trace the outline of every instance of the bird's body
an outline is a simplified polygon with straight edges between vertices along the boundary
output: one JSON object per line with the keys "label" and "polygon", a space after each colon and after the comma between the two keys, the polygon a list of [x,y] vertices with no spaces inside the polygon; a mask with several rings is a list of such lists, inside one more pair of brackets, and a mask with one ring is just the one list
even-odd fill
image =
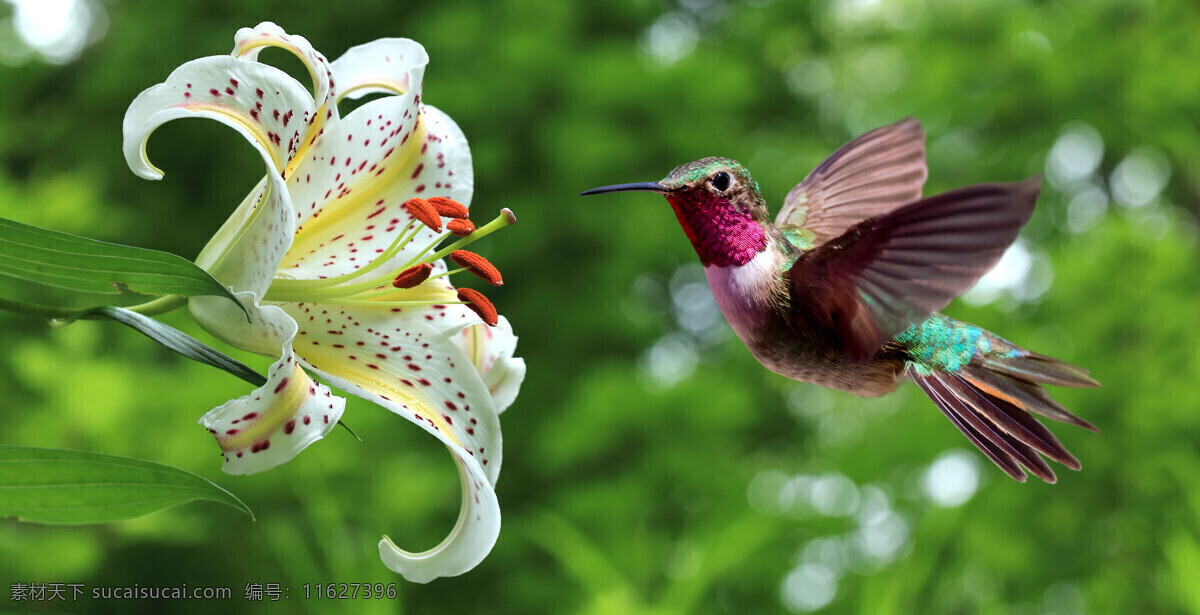
{"label": "bird's body", "polygon": [[788,258],[782,251],[768,250],[758,254],[744,266],[709,266],[704,270],[717,304],[736,335],[763,366],[772,371],[792,379],[872,397],[889,393],[895,389],[903,370],[902,360],[894,352],[878,353],[868,362],[859,364],[846,361],[828,329],[790,320],[783,277],[778,274]]}
{"label": "bird's body", "polygon": [[737,336],[764,367],[789,378],[867,396],[886,395],[905,379],[914,380],[962,432],[1011,477],[1024,481],[1023,466],[1050,483],[1056,478],[1038,452],[1077,470],[1080,464],[1029,412],[1095,429],[1049,398],[1039,384],[1098,386],[1082,369],[1022,349],[978,327],[944,316],[936,311],[968,288],[999,259],[1031,214],[1039,188],[1036,179],[1014,184],[984,184],[920,199],[925,176],[924,135],[916,121],[908,119],[859,137],[832,155],[791,191],[776,221],[771,221],[757,183],[740,163],[726,158],[706,158],[678,167],[661,182],[603,187],[584,194],[625,190],[649,190],[664,194],[701,260],[716,302]]}

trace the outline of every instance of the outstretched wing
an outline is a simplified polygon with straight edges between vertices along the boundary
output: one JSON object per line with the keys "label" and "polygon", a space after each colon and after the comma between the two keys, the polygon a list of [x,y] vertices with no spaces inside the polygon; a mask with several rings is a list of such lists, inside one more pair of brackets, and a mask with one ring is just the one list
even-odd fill
{"label": "outstretched wing", "polygon": [[846,359],[858,363],[867,362],[883,344],[967,290],[996,263],[1031,216],[1040,188],[1040,178],[1034,177],[1019,183],[974,185],[927,198],[854,224],[845,233],[803,254],[789,271],[792,299],[794,317],[819,322],[837,331]]}
{"label": "outstretched wing", "polygon": [[859,136],[842,147],[820,164],[799,184],[790,191],[774,223],[791,242],[804,250],[836,237],[858,222],[882,214],[920,198],[927,173],[925,158],[925,135],[918,121],[910,117]]}

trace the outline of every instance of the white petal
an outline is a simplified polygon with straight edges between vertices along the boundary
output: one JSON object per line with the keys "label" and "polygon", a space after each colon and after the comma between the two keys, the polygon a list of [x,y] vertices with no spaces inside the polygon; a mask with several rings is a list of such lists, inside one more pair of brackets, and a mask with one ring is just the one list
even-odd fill
{"label": "white petal", "polygon": [[442,544],[428,552],[414,555],[398,550],[386,538],[381,544],[381,555],[389,566],[411,580],[425,582],[435,577],[461,574],[481,561],[492,548],[498,531],[499,511],[493,489],[503,456],[499,422],[492,399],[472,362],[447,338],[426,325],[419,311],[394,312],[389,309],[355,307],[351,310],[333,305],[284,305],[300,324],[294,348],[305,364],[332,385],[384,407],[412,421],[443,442],[457,459],[464,491],[463,511],[453,532]]}
{"label": "white petal", "polygon": [[263,22],[253,28],[242,28],[235,34],[235,47],[231,55],[250,61],[257,61],[260,51],[267,46],[284,48],[299,58],[308,70],[313,82],[313,97],[318,108],[325,108],[324,119],[336,118],[337,114],[335,98],[337,88],[331,66],[325,57],[314,49],[304,36],[289,34],[272,22]]}
{"label": "white petal", "polygon": [[525,376],[526,368],[524,360],[513,356],[518,338],[514,335],[510,322],[501,315],[496,327],[492,327],[482,324],[473,325],[458,332],[453,339],[472,361],[492,395],[498,413],[501,413],[515,401]]}
{"label": "white petal", "polygon": [[262,354],[279,356],[268,372],[268,381],[250,394],[223,404],[204,415],[200,421],[216,438],[224,453],[224,471],[231,474],[248,474],[269,469],[287,461],[331,430],[343,413],[345,400],[332,395],[327,388],[313,381],[303,370],[293,351],[298,324],[278,306],[258,306],[252,292],[236,293],[250,312],[250,321],[231,301],[218,297],[194,297],[189,306],[196,320],[215,335],[234,342],[236,346]]}
{"label": "white petal", "polygon": [[222,226],[197,257],[196,263],[223,284],[238,291],[249,292],[257,299],[263,297],[272,283],[279,265],[292,245],[294,228],[291,203],[276,174],[270,173],[247,197]]}
{"label": "white petal", "polygon": [[439,545],[425,552],[413,553],[400,549],[385,535],[379,543],[380,558],[388,568],[402,575],[411,582],[426,583],[436,578],[459,575],[471,570],[483,560],[494,546],[500,530],[500,511],[494,490],[483,476],[475,459],[459,455],[454,447],[449,447],[458,466],[462,488],[462,503],[458,520],[453,530]]}
{"label": "white petal", "polygon": [[[300,164],[296,174],[302,177],[290,184],[297,197],[298,210],[301,215],[297,224],[306,224],[309,218],[348,200],[361,201],[364,197],[347,198],[346,191],[362,193],[361,186],[385,175],[390,176],[405,170],[410,171],[416,165],[413,146],[419,147],[423,142],[423,127],[418,125],[419,105],[425,58],[412,58],[421,62],[410,62],[401,67],[406,79],[415,85],[399,96],[389,96],[365,105],[375,107],[370,115],[364,114],[361,108],[327,126]],[[370,208],[367,213],[375,210],[371,201],[361,206]]]}
{"label": "white petal", "polygon": [[[410,197],[446,196],[468,205],[473,191],[473,172],[468,144],[459,127],[440,110],[425,106],[418,122],[417,88],[401,96],[391,96],[369,102],[335,124],[326,127],[326,132],[306,152],[288,183],[297,212],[296,244],[281,266],[283,272],[299,280],[340,275],[364,266],[388,248],[413,220],[403,205]],[[408,241],[392,263],[395,267],[407,262],[444,234],[425,229]],[[412,81],[420,83],[420,67],[413,67],[410,73]]]}
{"label": "white petal", "polygon": [[165,82],[146,90],[130,105],[124,120],[125,152],[130,167],[142,177],[157,178],[162,174],[150,165],[144,154],[145,143],[150,133],[164,122],[180,117],[207,117],[229,125],[245,136],[260,153],[267,165],[267,176],[235,212],[201,254],[197,262],[223,283],[239,291],[250,291],[260,298],[269,286],[281,260],[291,245],[294,227],[291,204],[280,170],[304,136],[313,101],[296,81],[274,68],[228,57],[209,57],[187,63],[172,73]]}
{"label": "white petal", "polygon": [[189,298],[188,305],[191,315],[202,328],[223,341],[243,350],[266,356],[279,356],[281,346],[291,344],[296,332],[296,324],[292,317],[277,306],[259,306],[256,296],[251,292],[234,292],[249,313],[249,319],[243,310],[226,298],[217,296],[202,296]]}
{"label": "white petal", "polygon": [[495,482],[501,459],[499,422],[491,397],[473,364],[453,342],[426,325],[421,312],[409,309],[313,304],[280,304],[299,325],[293,348],[305,364],[337,388],[375,402],[417,424],[449,445],[461,448],[470,456],[478,458],[490,481]]}
{"label": "white petal", "polygon": [[399,38],[378,39],[352,48],[332,63],[333,74],[339,86],[339,99],[344,97],[354,99],[373,93],[406,94],[413,82],[420,88],[420,80],[412,80],[411,67],[424,67],[429,59],[423,46],[409,39]]}
{"label": "white petal", "polygon": [[332,395],[327,387],[311,380],[295,359],[289,344],[284,347],[285,355],[270,367],[268,382],[248,395],[231,401],[210,411],[199,422],[213,434],[224,453],[223,471],[230,474],[249,474],[267,470],[291,460],[300,452],[329,433],[343,414],[345,399]]}
{"label": "white petal", "polygon": [[146,179],[160,179],[163,173],[150,163],[145,153],[146,141],[153,130],[169,120],[185,117],[203,117],[219,121],[237,130],[259,151],[270,170],[281,174],[301,143],[315,111],[312,98],[301,85],[285,73],[269,66],[225,56],[212,56],[191,61],[174,70],[166,81],[145,90],[130,105],[123,121],[124,151],[127,162],[135,173]]}

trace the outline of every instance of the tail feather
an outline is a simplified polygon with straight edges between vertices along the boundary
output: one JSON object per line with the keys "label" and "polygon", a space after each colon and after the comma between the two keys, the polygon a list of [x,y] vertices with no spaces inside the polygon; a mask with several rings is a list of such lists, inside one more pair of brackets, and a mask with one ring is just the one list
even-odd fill
{"label": "tail feather", "polygon": [[1099,431],[1094,425],[1079,417],[1051,398],[1047,392],[1036,383],[1011,377],[1007,374],[993,369],[985,362],[980,366],[969,366],[963,371],[976,386],[990,395],[1004,400],[1011,404],[1051,419],[1076,425],[1094,432]]}
{"label": "tail feather", "polygon": [[1046,464],[1026,445],[991,426],[945,387],[945,382],[935,374],[921,375],[910,368],[910,376],[944,414],[973,444],[1010,477],[1024,483],[1028,477],[1021,466],[1029,467],[1031,472],[1049,482],[1056,482],[1056,477]]}
{"label": "tail feather", "polygon": [[950,376],[957,381],[959,392],[966,403],[993,423],[1001,427],[1005,432],[1046,456],[1074,470],[1080,469],[1079,462],[1057,439],[1051,432],[1029,413],[1027,408],[1004,397],[991,394],[982,388],[974,378],[975,374]]}
{"label": "tail feather", "polygon": [[1099,383],[1088,375],[1088,370],[1074,366],[1050,357],[1030,352],[1007,343],[991,335],[991,339],[1004,343],[1012,347],[1004,349],[1010,352],[1015,352],[1017,356],[988,356],[980,357],[980,364],[992,371],[1031,383],[1042,383],[1066,387],[1100,387]]}
{"label": "tail feather", "polygon": [[920,363],[910,363],[906,373],[971,442],[1008,475],[1022,483],[1027,479],[1025,470],[1049,483],[1056,483],[1056,476],[1039,454],[1075,470],[1080,470],[1080,463],[1032,413],[1095,431],[1095,427],[1053,400],[1040,384],[1078,387],[1099,385],[1085,370],[1051,358],[1029,352],[990,334],[986,334],[991,347],[974,355],[968,364],[954,370],[934,368]]}

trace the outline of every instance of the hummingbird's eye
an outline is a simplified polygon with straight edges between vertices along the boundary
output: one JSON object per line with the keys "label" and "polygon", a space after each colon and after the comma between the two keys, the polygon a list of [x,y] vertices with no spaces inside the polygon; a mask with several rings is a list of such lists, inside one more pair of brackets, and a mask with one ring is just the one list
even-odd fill
{"label": "hummingbird's eye", "polygon": [[719,172],[711,180],[711,184],[720,192],[724,192],[730,185],[732,180],[729,174],[724,172]]}

